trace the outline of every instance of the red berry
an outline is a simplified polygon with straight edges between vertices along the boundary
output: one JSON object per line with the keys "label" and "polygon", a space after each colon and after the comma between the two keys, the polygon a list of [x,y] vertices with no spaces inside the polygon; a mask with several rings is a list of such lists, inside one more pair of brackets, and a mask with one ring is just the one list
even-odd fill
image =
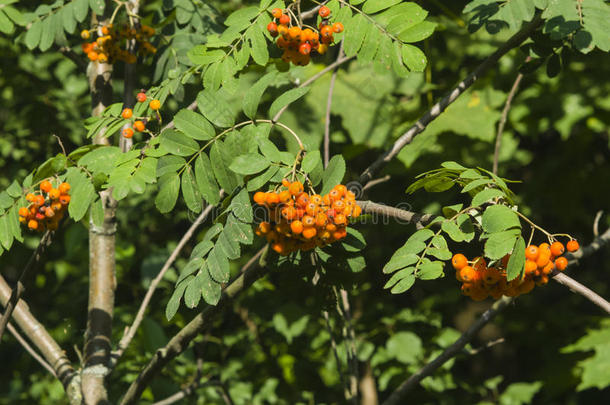
{"label": "red berry", "polygon": [[136,97],[138,102],[145,102],[147,98],[146,94],[143,92],[139,92]]}
{"label": "red berry", "polygon": [[278,34],[278,28],[276,23],[275,22],[271,22],[267,25],[267,29],[269,33],[270,33],[272,37],[276,37]]}
{"label": "red berry", "polygon": [[290,19],[291,20],[289,15],[283,14],[279,19],[279,23],[282,25],[288,25],[290,23]]}
{"label": "red berry", "polygon": [[331,10],[326,6],[321,6],[319,10],[319,13],[320,17],[325,18],[329,16],[331,12]]}
{"label": "red berry", "polygon": [[311,45],[308,43],[302,43],[299,48],[299,52],[303,55],[307,55],[310,54],[311,50]]}

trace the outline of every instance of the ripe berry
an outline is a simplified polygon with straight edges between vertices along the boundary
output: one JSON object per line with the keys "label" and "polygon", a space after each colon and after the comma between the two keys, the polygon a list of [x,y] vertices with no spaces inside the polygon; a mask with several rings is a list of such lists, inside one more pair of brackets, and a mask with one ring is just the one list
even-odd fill
{"label": "ripe berry", "polygon": [[19,216],[22,217],[27,217],[29,214],[29,212],[27,208],[25,207],[21,207],[18,212]]}
{"label": "ripe berry", "polygon": [[574,252],[578,250],[579,250],[579,243],[575,240],[573,239],[568,242],[566,246],[569,253],[570,252]]}
{"label": "ripe berry", "polygon": [[41,195],[36,195],[34,201],[35,205],[40,206],[44,205],[45,201],[45,198]]}
{"label": "ripe berry", "polygon": [[460,270],[460,278],[466,282],[473,282],[476,277],[476,272],[474,268],[470,266],[467,265]]}
{"label": "ripe berry", "polygon": [[556,241],[551,244],[550,249],[553,256],[559,256],[563,254],[565,250],[564,247],[564,246],[561,242],[557,241]]}
{"label": "ripe berry", "polygon": [[300,194],[302,191],[303,193],[303,186],[301,182],[297,181],[290,183],[289,190],[290,194],[294,196]]}
{"label": "ripe berry", "polygon": [[146,127],[143,121],[138,120],[133,123],[133,125],[134,129],[139,132],[143,132],[146,128]]}
{"label": "ripe berry", "polygon": [[60,195],[60,191],[58,189],[52,188],[48,193],[49,198],[53,199],[51,200],[56,200],[58,199]]}
{"label": "ripe berry", "polygon": [[535,261],[528,259],[525,264],[525,274],[527,275],[535,273],[538,268],[538,267]]}
{"label": "ripe berry", "polygon": [[103,26],[101,29],[103,35],[109,35],[110,31],[108,26]]}
{"label": "ripe berry", "polygon": [[543,268],[549,263],[550,259],[550,250],[549,252],[545,251],[541,251],[536,261],[537,267],[539,268]]}
{"label": "ripe berry", "polygon": [[86,40],[90,38],[90,32],[87,30],[82,30],[80,36],[81,34],[81,38]]}
{"label": "ripe berry", "polygon": [[282,15],[283,14],[282,9],[278,8],[273,8],[275,9],[272,9],[271,13],[274,18],[280,18]]}
{"label": "ripe berry", "polygon": [[304,43],[300,45],[299,49],[299,53],[303,55],[309,55],[311,51],[311,45],[308,43]]}
{"label": "ripe berry", "polygon": [[289,187],[291,183],[290,182],[288,179],[282,179],[282,185],[285,187]]}
{"label": "ripe berry", "polygon": [[121,116],[125,119],[129,119],[131,118],[133,114],[133,110],[130,108],[125,108],[122,112]]}
{"label": "ripe berry", "polygon": [[347,223],[347,220],[344,214],[336,214],[334,218],[334,223],[337,225],[342,225]]}
{"label": "ripe berry", "polygon": [[560,257],[556,259],[554,264],[558,271],[562,271],[566,269],[568,265],[568,261],[567,258],[563,257]]}
{"label": "ripe berry", "polygon": [[52,184],[50,181],[46,180],[40,183],[40,190],[46,193],[48,193],[52,188]]}
{"label": "ripe berry", "polygon": [[265,204],[266,200],[266,197],[264,192],[259,192],[261,191],[257,192],[256,192],[253,197],[254,202],[260,205],[261,205]]}
{"label": "ripe berry", "polygon": [[525,253],[526,259],[532,260],[533,261],[537,260],[539,254],[539,250],[537,246],[535,245],[530,245],[526,248]]}
{"label": "ripe berry", "polygon": [[307,228],[303,229],[302,234],[304,238],[309,239],[313,238],[317,233],[316,228],[312,227]]}
{"label": "ripe berry", "polygon": [[38,221],[34,220],[36,219],[30,219],[28,223],[28,228],[32,230],[34,230],[38,229]]}
{"label": "ripe berry", "polygon": [[122,133],[123,137],[128,138],[132,138],[134,134],[134,130],[132,128],[128,127],[126,128],[124,128],[121,133]]}
{"label": "ripe berry", "polygon": [[267,30],[273,38],[278,36],[278,27],[276,23],[274,22],[270,22],[267,26]]}
{"label": "ripe berry", "polygon": [[288,36],[293,40],[297,41],[300,40],[301,36],[301,31],[300,27],[296,26],[292,26],[294,27],[289,28],[288,32]]}
{"label": "ripe berry", "polygon": [[62,194],[67,194],[70,190],[70,184],[66,182],[64,182],[59,185],[58,189],[61,195]]}
{"label": "ripe berry", "polygon": [[290,225],[291,231],[295,234],[301,234],[303,231],[304,227],[302,222],[298,220],[294,220],[296,221],[292,221]]}
{"label": "ripe berry", "polygon": [[35,195],[32,193],[28,193],[26,196],[26,201],[30,202],[34,202],[35,198]]}
{"label": "ripe berry", "polygon": [[153,110],[159,110],[161,106],[161,102],[159,100],[155,99],[154,99],[149,103],[149,107]]}
{"label": "ripe berry", "polygon": [[326,39],[331,38],[333,34],[333,30],[331,26],[326,25],[320,29],[320,34],[323,39],[326,38]]}
{"label": "ripe berry", "polygon": [[279,17],[279,21],[280,25],[288,25],[290,22],[290,16],[285,14],[283,14]]}
{"label": "ripe berry", "polygon": [[318,12],[320,17],[325,18],[329,16],[331,12],[331,10],[326,6],[321,6]]}
{"label": "ripe berry", "polygon": [[61,195],[59,199],[59,202],[63,205],[68,205],[70,201],[71,197],[68,195]]}
{"label": "ripe berry", "polygon": [[452,264],[455,270],[460,270],[466,266],[467,266],[467,259],[463,254],[459,253],[453,256],[452,260]]}
{"label": "ripe berry", "polygon": [[270,205],[274,205],[279,203],[279,195],[276,193],[267,193],[266,198],[266,202]]}
{"label": "ripe berry", "polygon": [[97,61],[100,63],[106,63],[108,60],[108,56],[104,53],[100,53],[99,52]]}
{"label": "ripe berry", "polygon": [[90,61],[97,61],[98,57],[98,53],[96,51],[92,51],[87,54],[89,55],[87,55]]}
{"label": "ripe berry", "polygon": [[139,92],[136,97],[137,101],[140,102],[145,102],[147,98],[146,94],[143,92]]}
{"label": "ripe berry", "polygon": [[340,22],[335,22],[332,27],[334,32],[337,33],[341,33],[344,29],[344,25]]}

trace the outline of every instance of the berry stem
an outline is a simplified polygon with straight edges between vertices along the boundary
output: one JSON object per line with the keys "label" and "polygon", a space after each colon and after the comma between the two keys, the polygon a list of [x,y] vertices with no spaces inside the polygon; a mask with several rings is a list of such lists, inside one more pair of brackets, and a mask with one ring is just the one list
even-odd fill
{"label": "berry stem", "polygon": [[518,216],[520,216],[520,217],[534,228],[539,230],[544,233],[547,237],[552,238],[552,235],[544,229],[537,225],[524,215],[518,211],[515,211]]}

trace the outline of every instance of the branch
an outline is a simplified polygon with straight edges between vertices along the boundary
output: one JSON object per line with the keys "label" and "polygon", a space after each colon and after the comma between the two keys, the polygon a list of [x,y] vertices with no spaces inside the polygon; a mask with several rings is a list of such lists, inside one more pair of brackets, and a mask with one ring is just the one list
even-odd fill
{"label": "branch", "polygon": [[[80,381],[65,353],[57,343],[51,336],[47,330],[33,315],[30,311],[27,305],[23,300],[19,300],[15,306],[12,316],[16,323],[33,344],[40,352],[46,361],[53,369],[55,374],[62,384],[67,394],[71,404],[80,404],[81,400],[80,395]],[[6,305],[11,294],[11,290],[5,279],[0,274],[0,304]]]}
{"label": "branch", "polygon": [[19,333],[15,327],[10,323],[8,323],[7,328],[9,331],[15,338],[34,359],[53,376],[56,377],[55,370],[50,366],[48,362],[43,359],[29,344]]}
{"label": "branch", "polygon": [[[510,110],[512,101],[515,96],[518,89],[521,81],[523,77],[523,73],[519,73],[516,78],[508,95],[502,113],[501,118],[499,122],[498,127],[496,138],[493,163],[492,173],[497,174],[498,167],[498,163],[500,150],[502,137],[506,121],[507,121],[509,110]],[[531,57],[527,56],[526,61]]]}
{"label": "branch", "polygon": [[210,322],[222,309],[242,292],[267,273],[268,269],[256,267],[252,267],[240,275],[229,285],[224,289],[221,298],[216,306],[208,306],[175,335],[170,340],[165,347],[157,350],[154,356],[141,372],[135,381],[131,384],[121,402],[121,405],[126,405],[136,403],[147,386],[155,374],[159,372],[173,359],[187,349],[190,342],[204,330],[207,328]]}
{"label": "branch", "polygon": [[191,238],[197,229],[205,220],[215,206],[213,205],[208,205],[197,218],[183,236],[155,278],[151,283],[145,296],[140,306],[136,316],[131,326],[127,328],[123,336],[118,345],[118,349],[112,353],[111,368],[113,368],[125,351],[134,337],[136,332],[144,317],[147,308],[158,285],[168,270],[173,264],[184,247]]}
{"label": "branch", "polygon": [[59,52],[69,59],[79,67],[80,69],[85,70],[87,69],[87,63],[77,54],[70,48],[66,46],[62,46],[59,48]]}
{"label": "branch", "polygon": [[35,251],[33,252],[21,273],[15,287],[11,292],[10,298],[6,306],[4,313],[0,319],[0,343],[5,329],[14,310],[15,306],[19,300],[25,289],[23,282],[28,272],[39,260],[46,247],[50,243],[51,231],[46,231],[43,235]]}
{"label": "branch", "polygon": [[424,226],[428,224],[438,216],[435,215],[418,213],[377,203],[370,201],[357,201],[357,203],[365,213],[378,214],[391,217],[409,223],[418,224]]}
{"label": "branch", "polygon": [[519,32],[514,35],[503,45],[479,65],[476,69],[457,85],[454,89],[431,108],[393,144],[392,148],[384,153],[366,169],[360,177],[360,183],[364,185],[373,178],[375,173],[393,159],[407,145],[419,134],[451,104],[485,73],[488,69],[495,65],[499,59],[511,50],[518,46],[532,34],[537,29],[541,22],[540,14],[537,14],[532,21],[526,24]]}
{"label": "branch", "polygon": [[420,383],[422,379],[430,375],[437,369],[450,359],[460,353],[466,344],[488,323],[501,311],[509,305],[514,300],[511,298],[504,297],[497,301],[486,311],[482,314],[480,318],[469,327],[453,344],[448,347],[437,357],[418,371],[412,375],[398,387],[381,405],[397,405],[402,403],[406,394]]}

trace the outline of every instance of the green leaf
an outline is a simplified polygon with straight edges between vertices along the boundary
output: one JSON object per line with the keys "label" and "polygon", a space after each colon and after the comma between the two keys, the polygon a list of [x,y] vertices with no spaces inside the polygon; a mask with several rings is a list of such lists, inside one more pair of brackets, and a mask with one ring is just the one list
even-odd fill
{"label": "green leaf", "polygon": [[400,269],[410,266],[414,264],[418,261],[418,256],[414,253],[407,253],[406,251],[399,249],[394,253],[389,262],[385,265],[383,269],[383,273],[388,274]]}
{"label": "green leaf", "polygon": [[276,72],[270,72],[265,75],[259,79],[256,83],[247,90],[242,101],[242,107],[245,115],[252,119],[255,118],[258,106],[260,103],[261,98],[267,88],[276,80],[277,74]]}
{"label": "green leaf", "polygon": [[181,185],[182,191],[183,196],[188,209],[196,213],[201,212],[203,203],[203,200],[195,182],[191,167],[187,166],[183,172],[182,177],[182,181]]}
{"label": "green leaf", "polygon": [[167,173],[159,178],[159,191],[155,199],[155,205],[160,212],[165,213],[170,212],[175,206],[178,196],[180,188],[180,179],[177,173]]}
{"label": "green leaf", "polygon": [[317,150],[307,152],[301,163],[301,168],[304,172],[309,173],[315,169],[322,161],[320,152]]}
{"label": "green leaf", "polygon": [[414,274],[411,274],[407,275],[392,288],[391,291],[392,294],[399,294],[404,292],[408,290],[414,284],[415,280],[415,276]]}
{"label": "green leaf", "polygon": [[459,203],[461,204],[456,204],[449,206],[443,207],[442,210],[443,216],[447,217],[445,218],[450,218],[456,215],[463,208],[463,204]]}
{"label": "green leaf", "polygon": [[249,175],[261,172],[262,171],[269,167],[270,163],[265,156],[263,156],[257,153],[250,153],[235,157],[229,167],[233,172],[243,175]]}
{"label": "green leaf", "polygon": [[42,32],[43,23],[40,21],[35,21],[30,27],[27,32],[24,40],[27,47],[31,50],[35,49],[38,45],[40,43]]}
{"label": "green leaf", "polygon": [[533,398],[543,385],[541,382],[526,383],[520,382],[522,383],[514,383],[508,386],[504,392],[500,396],[498,404],[502,405],[524,405],[533,403]]}
{"label": "green leaf", "polygon": [[249,180],[247,184],[247,190],[251,192],[252,191],[259,190],[268,182],[279,172],[280,168],[277,166],[270,166],[264,173]]}
{"label": "green leaf", "polygon": [[520,234],[520,229],[513,229],[511,230],[497,232],[490,235],[485,244],[485,256],[493,260],[501,259],[502,257],[511,252],[515,244],[517,238]]}
{"label": "green leaf", "polygon": [[226,256],[217,247],[211,250],[206,261],[209,272],[213,280],[219,283],[227,283],[230,278],[229,263]]}
{"label": "green leaf", "polygon": [[225,155],[229,154],[224,150],[222,141],[216,141],[212,146],[210,152],[210,159],[216,179],[222,188],[228,193],[232,192],[237,185],[237,182],[233,173],[228,171],[228,162],[229,157]]}
{"label": "green leaf", "polygon": [[348,235],[341,243],[344,249],[349,252],[358,252],[362,250],[366,247],[366,242],[363,235],[358,231],[352,228],[347,228]]}
{"label": "green leaf", "polygon": [[435,29],[437,24],[429,21],[423,21],[415,25],[400,32],[397,36],[401,41],[408,43],[412,43],[421,41],[431,36]]}
{"label": "green leaf", "polygon": [[254,62],[262,66],[266,65],[269,59],[269,53],[267,47],[267,42],[262,32],[258,26],[255,25],[248,29],[246,33],[246,37],[249,41],[251,48],[251,54]]}
{"label": "green leaf", "polygon": [[282,158],[281,153],[275,144],[266,137],[258,137],[257,140],[258,145],[261,152],[269,161],[274,162],[280,162]]}
{"label": "green leaf", "polygon": [[525,261],[526,261],[525,254],[525,242],[522,236],[518,236],[517,240],[515,242],[512,253],[509,259],[507,266],[507,280],[510,281],[516,278],[521,276],[524,271]]}
{"label": "green leaf", "polygon": [[202,298],[201,287],[199,283],[200,279],[196,277],[190,280],[187,285],[185,291],[184,295],[184,299],[185,305],[189,308],[194,308],[198,305],[201,298]]}
{"label": "green leaf", "polygon": [[472,200],[472,206],[475,207],[479,206],[487,202],[499,197],[503,197],[506,195],[501,190],[494,188],[486,188],[481,191],[474,196]]}
{"label": "green leaf", "polygon": [[208,120],[200,114],[186,109],[182,109],[174,117],[174,123],[177,129],[193,139],[200,140],[207,140],[212,139],[215,135],[215,130]]}
{"label": "green leaf", "polygon": [[87,176],[81,170],[72,167],[68,172],[65,180],[71,184],[71,197],[68,207],[69,216],[75,220],[73,221],[80,221],[86,214],[94,200],[96,195],[94,187]]}
{"label": "green leaf", "polygon": [[82,22],[86,17],[88,13],[89,9],[89,7],[88,0],[75,0],[71,3],[74,5],[74,10],[73,12],[74,16],[78,22]]}
{"label": "green leaf", "polygon": [[218,203],[220,199],[219,195],[220,189],[216,181],[212,165],[209,158],[206,153],[201,153],[195,161],[195,168],[194,166],[196,183],[200,193],[207,202],[214,205]]}
{"label": "green leaf", "polygon": [[174,291],[167,304],[166,309],[166,317],[168,321],[172,319],[175,315],[180,305],[181,299],[188,284],[188,281],[185,280],[177,285]]}
{"label": "green leaf", "polygon": [[366,35],[364,38],[362,46],[357,55],[359,62],[364,63],[371,62],[375,56],[378,48],[381,41],[382,35],[377,27],[373,24],[367,22],[366,25],[367,28]]}
{"label": "green leaf", "polygon": [[444,268],[443,262],[439,261],[430,261],[420,265],[417,274],[416,274],[419,279],[425,280],[429,280],[438,278],[443,276],[443,266]]}
{"label": "green leaf", "polygon": [[515,212],[505,205],[492,205],[485,210],[482,216],[482,224],[483,230],[487,233],[493,233],[505,230],[514,227],[521,228],[518,216]]}
{"label": "green leaf", "polygon": [[223,50],[215,49],[209,50],[203,45],[196,45],[187,52],[187,56],[192,63],[196,65],[200,65],[204,66],[220,61],[226,54]]}
{"label": "green leaf", "polygon": [[347,56],[352,56],[356,55],[362,44],[370,24],[362,14],[356,14],[345,27],[344,46],[344,51]]}
{"label": "green leaf", "polygon": [[197,95],[197,104],[199,109],[206,118],[213,124],[219,127],[224,128],[230,127],[234,125],[235,121],[234,113],[231,106],[227,102],[225,98],[225,92],[222,90],[214,91],[208,88],[206,88]]}
{"label": "green leaf", "polygon": [[237,240],[232,239],[229,235],[229,228],[227,225],[219,236],[215,245],[220,248],[220,250],[229,260],[233,260],[239,258],[241,253],[239,244]]}
{"label": "green leaf", "polygon": [[334,155],[330,160],[327,167],[324,172],[322,182],[323,180],[323,186],[321,194],[324,195],[330,192],[334,186],[338,185],[342,180],[345,174],[346,166],[345,161],[342,155]]}
{"label": "green leaf", "polygon": [[421,339],[418,336],[411,332],[397,332],[388,339],[386,343],[386,348],[389,355],[404,364],[410,365],[418,361],[424,355],[424,350]]}
{"label": "green leaf", "polygon": [[105,6],[105,1],[103,0],[89,0],[89,4],[92,11],[96,14],[101,16],[104,12]]}
{"label": "green leaf", "polygon": [[2,32],[6,34],[11,34],[14,30],[14,25],[13,23],[4,12],[2,8],[0,8],[0,32]]}
{"label": "green leaf", "polygon": [[157,162],[156,173],[157,177],[161,177],[165,174],[175,172],[179,170],[186,165],[185,159],[181,157],[172,155],[168,155],[160,158]]}
{"label": "green leaf", "polygon": [[235,216],[244,222],[249,223],[253,223],[253,217],[252,206],[247,190],[244,188],[242,188],[237,195],[233,198],[229,207]]}
{"label": "green leaf", "polygon": [[310,87],[301,87],[299,88],[295,88],[287,91],[274,100],[269,110],[269,116],[273,119],[278,112],[284,107],[288,105],[302,97],[310,91]]}
{"label": "green leaf", "polygon": [[43,52],[47,51],[50,48],[54,41],[55,37],[56,26],[59,22],[57,16],[54,14],[50,14],[47,18],[41,21],[42,25],[42,32],[40,41],[39,45],[39,49]]}
{"label": "green leaf", "polygon": [[413,276],[413,280],[415,279],[414,278],[413,274],[415,270],[415,267],[411,266],[406,268],[405,268],[395,273],[386,283],[383,288],[386,289],[390,288],[394,286],[401,280],[402,280],[407,277]]}
{"label": "green leaf", "polygon": [[210,276],[208,269],[204,268],[198,276],[201,287],[202,296],[206,303],[210,305],[217,305],[218,302],[221,296],[222,290],[221,285],[213,280]]}
{"label": "green leaf", "polygon": [[376,13],[392,6],[396,4],[401,2],[403,0],[368,0],[362,8],[363,13],[371,14]]}
{"label": "green leaf", "polygon": [[167,129],[160,134],[160,145],[170,153],[180,156],[191,156],[199,151],[199,144],[188,136],[180,132],[171,129]]}

